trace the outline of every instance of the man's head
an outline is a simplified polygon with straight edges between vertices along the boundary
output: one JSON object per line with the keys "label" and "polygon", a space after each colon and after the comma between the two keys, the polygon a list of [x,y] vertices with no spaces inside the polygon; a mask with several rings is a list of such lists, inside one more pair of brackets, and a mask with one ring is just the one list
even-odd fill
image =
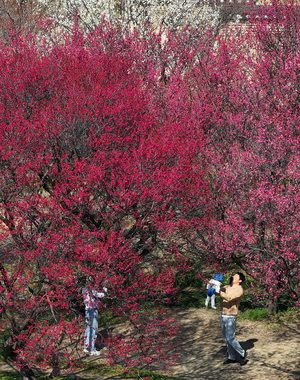
{"label": "man's head", "polygon": [[230,283],[232,285],[240,285],[245,281],[245,277],[243,273],[239,272],[238,272],[233,276],[232,277]]}

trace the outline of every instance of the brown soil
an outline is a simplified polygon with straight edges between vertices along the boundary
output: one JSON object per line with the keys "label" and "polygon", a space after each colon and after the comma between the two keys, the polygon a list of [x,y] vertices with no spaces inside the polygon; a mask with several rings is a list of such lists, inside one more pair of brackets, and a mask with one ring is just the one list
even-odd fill
{"label": "brown soil", "polygon": [[[179,345],[177,362],[171,369],[169,374],[173,377],[180,379],[195,380],[287,380],[300,380],[300,358],[298,350],[300,346],[300,320],[295,318],[293,322],[271,325],[265,322],[256,322],[248,320],[238,319],[236,335],[237,339],[248,352],[248,362],[244,367],[238,363],[223,365],[223,361],[227,358],[225,346],[220,329],[219,320],[219,312],[211,309],[189,309],[187,310],[179,310],[175,313],[181,327],[176,339]],[[85,372],[81,372],[74,375],[79,379],[93,379],[97,380],[112,379],[123,379],[118,376],[102,376]],[[9,370],[9,366],[0,365],[0,370]],[[160,372],[159,364],[152,370]]]}
{"label": "brown soil", "polygon": [[227,358],[226,347],[221,333],[219,321],[219,312],[211,309],[193,309],[184,311],[178,311],[177,315],[181,325],[180,337],[182,342],[177,364],[172,369],[173,376],[196,380],[250,380],[254,379],[265,380],[293,380],[300,379],[300,359],[298,350],[300,345],[300,320],[287,324],[275,324],[271,325],[264,322],[257,322],[239,319],[237,325],[236,336],[242,347],[247,350],[249,359],[246,365],[242,366],[238,363],[224,365],[223,363]]}

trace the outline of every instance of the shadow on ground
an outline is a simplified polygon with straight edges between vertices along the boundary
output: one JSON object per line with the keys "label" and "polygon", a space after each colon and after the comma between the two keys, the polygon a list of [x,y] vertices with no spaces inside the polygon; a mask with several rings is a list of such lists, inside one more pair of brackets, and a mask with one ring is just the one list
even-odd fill
{"label": "shadow on ground", "polygon": [[[238,363],[223,365],[227,357],[226,347],[221,332],[219,321],[219,314],[216,310],[196,309],[178,310],[174,313],[180,325],[179,331],[174,340],[177,344],[177,351],[178,357],[175,364],[168,373],[173,377],[178,379],[195,380],[300,380],[299,335],[298,326],[269,326],[263,322],[244,320],[238,319],[236,336],[242,347],[247,350],[249,359],[246,365],[242,366]],[[71,376],[78,379],[111,380],[126,379],[122,376],[100,375],[86,371],[81,371]],[[162,374],[162,366],[158,363],[150,369]],[[97,358],[93,357],[89,360],[97,362]],[[169,354],[174,353],[171,349]]]}
{"label": "shadow on ground", "polygon": [[[299,339],[298,334],[293,334],[292,329],[288,329],[278,338],[278,332],[268,327],[265,323],[243,320],[238,320],[236,336],[241,345],[248,353],[248,363],[242,367],[239,362],[227,365],[222,364],[227,358],[226,346],[223,340],[219,322],[219,314],[216,310],[194,309],[192,310],[175,312],[181,326],[179,334],[176,338],[178,345],[178,356],[177,363],[172,369],[172,376],[189,380],[246,380],[256,379],[265,380],[300,380],[298,351]],[[155,370],[159,371],[159,365]]]}

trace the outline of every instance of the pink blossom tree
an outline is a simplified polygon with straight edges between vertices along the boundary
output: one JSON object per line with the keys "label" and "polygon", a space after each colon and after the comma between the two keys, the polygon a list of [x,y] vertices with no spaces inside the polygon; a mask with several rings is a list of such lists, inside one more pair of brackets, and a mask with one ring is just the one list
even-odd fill
{"label": "pink blossom tree", "polygon": [[[206,158],[209,169],[211,193],[215,203],[215,222],[204,234],[197,232],[197,238],[194,242],[196,251],[204,244],[211,252],[212,262],[219,262],[226,267],[232,261],[240,266],[250,275],[259,281],[267,292],[269,297],[269,313],[276,312],[279,295],[283,293],[292,295],[297,301],[299,297],[299,234],[298,182],[299,130],[298,90],[299,62],[298,58],[299,18],[298,6],[291,4],[286,5],[275,3],[263,6],[249,13],[250,18],[247,24],[233,26],[219,36],[218,47],[210,52],[210,61],[201,61],[195,66],[192,79],[195,89],[193,93],[195,108],[204,131],[207,143],[207,154]],[[199,82],[196,86],[194,78]]]}
{"label": "pink blossom tree", "polygon": [[298,229],[299,136],[298,85],[299,70],[298,43],[298,7],[275,4],[252,14],[247,25],[230,26],[217,37],[213,32],[187,28],[165,35],[125,30],[103,21],[95,32],[85,35],[77,25],[72,34],[42,41],[30,35],[26,40],[15,35],[1,45],[0,144],[0,215],[1,223],[0,305],[2,316],[0,330],[22,371],[29,374],[29,368],[53,368],[55,373],[72,368],[82,354],[84,324],[77,312],[81,297],[81,278],[93,274],[96,288],[107,285],[109,295],[101,302],[99,311],[103,329],[111,327],[106,321],[112,316],[126,322],[123,333],[102,334],[106,360],[124,365],[139,365],[165,359],[165,350],[177,328],[161,307],[171,301],[176,292],[173,275],[187,271],[192,261],[200,262],[203,268],[210,266],[224,270],[234,262],[260,282],[269,294],[270,312],[275,312],[278,296],[284,292],[299,298]]}
{"label": "pink blossom tree", "polygon": [[[81,299],[81,278],[93,274],[96,288],[106,284],[109,295],[101,302],[99,311],[103,329],[111,327],[104,321],[113,316],[126,323],[127,328],[121,333],[102,337],[107,350],[103,357],[114,363],[137,366],[159,360],[169,361],[165,348],[170,346],[169,338],[175,334],[177,327],[160,306],[171,301],[175,293],[174,274],[186,270],[187,263],[182,253],[183,241],[177,237],[178,231],[192,219],[194,210],[207,202],[207,182],[204,177],[205,168],[198,156],[204,146],[202,133],[198,131],[199,139],[194,139],[194,129],[191,123],[183,125],[177,116],[180,99],[175,98],[168,104],[167,99],[173,88],[179,91],[180,80],[172,79],[167,87],[161,80],[161,62],[146,54],[147,50],[156,50],[161,44],[153,34],[141,41],[137,35],[119,33],[118,29],[103,22],[95,33],[86,36],[76,26],[72,35],[51,42],[39,40],[31,36],[26,39],[13,35],[9,44],[2,43],[0,57],[1,65],[0,126],[1,164],[0,168],[1,188],[1,227],[0,306],[3,317],[0,324],[1,333],[6,337],[6,350],[11,352],[22,371],[29,377],[32,368],[53,368],[55,375],[61,370],[70,370],[81,356],[84,324],[76,311]],[[177,44],[177,60],[183,54]],[[209,218],[202,213],[197,220]]]}

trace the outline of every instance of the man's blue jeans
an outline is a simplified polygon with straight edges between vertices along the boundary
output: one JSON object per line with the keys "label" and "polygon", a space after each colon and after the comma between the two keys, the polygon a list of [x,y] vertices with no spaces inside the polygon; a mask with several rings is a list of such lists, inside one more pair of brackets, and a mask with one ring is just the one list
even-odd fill
{"label": "man's blue jeans", "polygon": [[235,351],[239,353],[243,358],[245,354],[245,352],[238,342],[235,337],[236,327],[236,323],[237,317],[233,316],[221,315],[220,322],[223,336],[227,346],[228,355],[228,359],[235,360]]}
{"label": "man's blue jeans", "polygon": [[86,327],[84,341],[84,348],[91,352],[95,350],[95,342],[97,337],[98,323],[98,310],[96,309],[92,309],[90,310],[86,310]]}

